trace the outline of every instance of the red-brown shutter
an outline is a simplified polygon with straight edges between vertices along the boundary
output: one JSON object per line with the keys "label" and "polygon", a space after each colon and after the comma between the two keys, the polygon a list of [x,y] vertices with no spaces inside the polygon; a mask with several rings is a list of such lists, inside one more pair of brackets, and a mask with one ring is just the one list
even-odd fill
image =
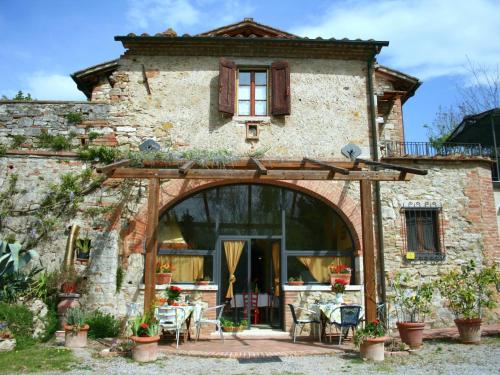
{"label": "red-brown shutter", "polygon": [[220,112],[233,115],[235,106],[235,77],[236,67],[234,62],[223,58],[221,58],[219,62],[219,110]]}
{"label": "red-brown shutter", "polygon": [[290,115],[291,111],[290,82],[290,70],[288,62],[283,61],[280,61],[272,63],[271,68],[272,97],[271,110],[272,115]]}

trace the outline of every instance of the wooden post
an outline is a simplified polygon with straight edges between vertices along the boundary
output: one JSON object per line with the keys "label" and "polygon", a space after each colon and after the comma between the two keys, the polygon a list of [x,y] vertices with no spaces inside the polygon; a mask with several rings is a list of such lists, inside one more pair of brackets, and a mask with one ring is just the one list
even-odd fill
{"label": "wooden post", "polygon": [[148,212],[146,232],[146,247],[145,266],[144,281],[145,285],[144,302],[144,310],[145,312],[151,307],[155,297],[155,271],[157,248],[158,247],[157,232],[159,209],[159,199],[160,183],[158,178],[150,178],[148,186]]}
{"label": "wooden post", "polygon": [[361,205],[362,221],[363,245],[363,257],[364,279],[365,316],[367,322],[371,322],[377,318],[376,307],[376,285],[375,250],[373,218],[372,199],[372,185],[370,180],[362,180],[360,183]]}

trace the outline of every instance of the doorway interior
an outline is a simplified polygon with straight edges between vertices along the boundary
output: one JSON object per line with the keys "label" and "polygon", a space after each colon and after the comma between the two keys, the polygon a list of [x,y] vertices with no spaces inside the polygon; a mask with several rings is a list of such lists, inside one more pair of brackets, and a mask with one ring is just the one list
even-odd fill
{"label": "doorway interior", "polygon": [[225,249],[227,243],[236,241],[243,245],[239,259],[234,272],[235,280],[233,284],[233,297],[224,313],[224,318],[237,322],[247,320],[247,328],[273,329],[280,329],[282,325],[281,317],[280,288],[279,282],[280,270],[280,258],[281,240],[276,238],[244,237],[220,239],[221,266],[219,296],[221,304],[227,301],[226,296],[229,285],[228,253]]}

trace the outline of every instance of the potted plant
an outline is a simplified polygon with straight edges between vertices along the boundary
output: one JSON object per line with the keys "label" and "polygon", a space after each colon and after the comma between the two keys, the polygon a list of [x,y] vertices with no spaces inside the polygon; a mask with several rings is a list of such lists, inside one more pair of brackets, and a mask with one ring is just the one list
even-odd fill
{"label": "potted plant", "polygon": [[167,302],[170,305],[175,305],[177,302],[179,298],[182,291],[183,290],[179,287],[175,286],[170,286],[166,291],[167,299],[168,297]]}
{"label": "potted plant", "polygon": [[197,286],[198,285],[207,285],[209,284],[211,280],[210,277],[206,276],[198,278],[197,278],[195,282]]}
{"label": "potted plant", "polygon": [[340,304],[343,303],[343,295],[348,284],[348,283],[349,282],[344,279],[335,279],[335,280],[332,286],[332,290],[335,294],[336,299],[336,303]]}
{"label": "potted plant", "polygon": [[354,335],[354,342],[356,346],[360,348],[360,356],[364,359],[376,361],[384,361],[384,344],[386,339],[385,334],[385,329],[383,325],[378,319],[374,321],[369,323],[363,328],[357,329]]}
{"label": "potted plant", "polygon": [[290,277],[288,280],[288,285],[297,286],[303,285],[304,283],[304,282],[301,276],[297,276],[299,277]]}
{"label": "potted plant", "polygon": [[331,275],[330,274],[331,285],[334,285],[336,279],[342,279],[346,281],[347,282],[346,286],[350,284],[351,276],[352,269],[345,265],[340,264],[336,265],[333,262],[329,267]]}
{"label": "potted plant", "polygon": [[74,294],[78,292],[78,284],[79,278],[74,268],[72,267],[64,267],[61,272],[60,280],[62,280],[61,287],[61,292],[67,294]]}
{"label": "potted plant", "polygon": [[88,260],[90,256],[91,243],[91,239],[87,238],[82,238],[84,239],[78,239],[75,241],[75,245],[77,250],[77,254],[76,258],[79,260],[84,261],[88,261]]}
{"label": "potted plant", "polygon": [[246,320],[242,320],[237,323],[227,319],[221,318],[221,323],[222,331],[227,332],[241,332],[245,330],[248,325],[248,321]]}
{"label": "potted plant", "polygon": [[69,308],[66,312],[65,316],[66,324],[64,325],[65,335],[65,346],[72,348],[81,348],[86,346],[87,342],[87,334],[89,329],[89,325],[85,323],[86,316],[84,312],[79,308]]}
{"label": "potted plant", "polygon": [[171,284],[173,267],[171,263],[166,262],[161,259],[157,261],[156,266],[156,284],[160,285],[169,284]]}
{"label": "potted plant", "polygon": [[482,312],[483,308],[493,308],[496,304],[497,292],[495,288],[496,284],[500,277],[496,263],[489,267],[485,267],[481,270],[477,270],[475,262],[471,260],[468,264],[462,266],[460,270],[453,270],[442,276],[438,283],[438,287],[441,294],[447,301],[447,307],[452,311],[455,316],[455,323],[458,329],[461,343],[479,343],[481,338],[481,332]]}
{"label": "potted plant", "polygon": [[417,349],[422,345],[423,339],[423,333],[425,326],[425,314],[430,313],[431,302],[434,287],[433,283],[420,283],[414,287],[410,287],[411,278],[409,274],[405,273],[397,272],[389,283],[394,292],[394,304],[396,311],[398,320],[396,324],[400,335],[401,341],[408,345],[411,349]]}
{"label": "potted plant", "polygon": [[132,322],[131,328],[133,334],[130,338],[134,343],[132,350],[132,357],[135,361],[142,362],[148,362],[155,361],[158,356],[158,341],[160,340],[159,331],[159,326],[154,315],[153,308],[151,310],[142,315],[136,316]]}

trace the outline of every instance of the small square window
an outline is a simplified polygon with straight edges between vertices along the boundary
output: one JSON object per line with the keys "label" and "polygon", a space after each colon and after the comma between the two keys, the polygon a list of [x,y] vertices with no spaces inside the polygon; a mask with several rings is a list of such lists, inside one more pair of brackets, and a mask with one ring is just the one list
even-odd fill
{"label": "small square window", "polygon": [[238,73],[238,86],[237,97],[238,109],[237,113],[241,116],[267,116],[268,91],[267,76],[267,71],[263,70],[240,70]]}
{"label": "small square window", "polygon": [[440,218],[440,209],[417,209],[403,208],[402,212],[405,246],[405,258],[408,260],[443,260],[445,256],[444,249],[444,238],[442,229],[443,227]]}
{"label": "small square window", "polygon": [[247,122],[246,125],[246,139],[249,140],[258,140],[259,138],[259,131],[260,133],[259,124],[257,123]]}

